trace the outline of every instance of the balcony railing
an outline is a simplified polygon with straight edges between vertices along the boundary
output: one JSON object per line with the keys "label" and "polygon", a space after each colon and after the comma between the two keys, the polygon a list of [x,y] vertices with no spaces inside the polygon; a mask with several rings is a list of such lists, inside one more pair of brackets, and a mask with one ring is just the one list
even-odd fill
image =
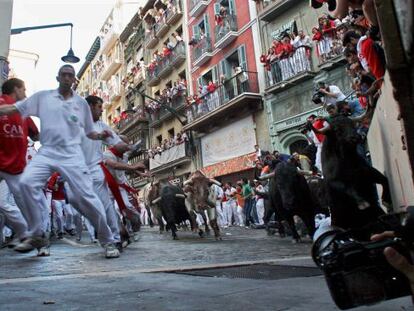
{"label": "balcony railing", "polygon": [[[177,110],[178,109],[183,108],[185,104],[185,99],[186,95],[185,94],[181,94],[172,98],[169,102],[165,101],[163,102],[167,105]],[[166,109],[162,107],[156,112],[151,114],[150,115],[151,125],[153,125],[158,122],[163,120],[169,116],[170,112]]]}
{"label": "balcony railing", "polygon": [[145,122],[148,120],[143,112],[144,111],[138,111],[134,113],[129,113],[125,118],[120,120],[116,127],[120,132],[124,130],[131,125],[137,122]]}
{"label": "balcony railing", "polygon": [[327,63],[332,63],[334,59],[341,58],[343,57],[343,53],[342,40],[338,36],[336,31],[333,31],[331,35],[324,35],[321,41],[319,41],[316,45],[318,51],[318,55],[319,65],[321,66]]}
{"label": "balcony railing", "polygon": [[177,165],[178,162],[184,161],[188,161],[190,156],[189,144],[186,142],[173,146],[169,149],[165,150],[160,154],[156,154],[153,158],[150,158],[149,162],[150,170],[155,170],[155,169],[159,170],[163,168],[171,167],[173,165]]}
{"label": "balcony railing", "polygon": [[289,80],[299,75],[304,74],[313,70],[312,66],[311,57],[311,48],[306,46],[302,46],[297,48],[291,56],[273,61],[270,64],[270,70],[267,70],[266,80],[267,82],[267,87],[270,87],[281,82]]}
{"label": "balcony railing", "polygon": [[189,7],[189,12],[190,16],[195,17],[196,17],[208,6],[209,0],[190,0]]}
{"label": "balcony railing", "polygon": [[215,45],[218,49],[223,47],[232,41],[237,38],[237,33],[233,32],[237,32],[238,28],[237,23],[237,17],[234,15],[229,14],[225,16],[220,23],[215,26]]}
{"label": "balcony railing", "polygon": [[160,38],[167,33],[169,29],[169,25],[166,22],[166,13],[163,15],[158,22],[156,22],[154,26],[155,34],[156,37]]}
{"label": "balcony railing", "polygon": [[156,86],[160,79],[163,78],[170,73],[173,69],[181,64],[185,59],[186,55],[185,50],[185,46],[184,42],[179,42],[174,48],[168,56],[164,56],[154,67],[148,70],[148,86]]}
{"label": "balcony railing", "polygon": [[179,0],[172,0],[167,7],[166,14],[166,22],[171,26],[175,24],[181,17],[182,16],[181,1]]}
{"label": "balcony railing", "polygon": [[257,76],[257,72],[248,72],[244,71],[237,74],[231,78],[223,81],[214,91],[206,93],[196,101],[187,106],[187,118],[188,124],[205,115],[210,113],[223,106],[225,106],[232,100],[245,93],[259,93],[259,88]]}
{"label": "balcony railing", "polygon": [[145,35],[145,40],[146,48],[150,49],[154,48],[157,43],[158,43],[158,39],[155,34],[155,24],[154,24],[150,26],[150,28],[146,30]]}
{"label": "balcony railing", "polygon": [[204,38],[200,39],[193,47],[193,63],[195,66],[199,66],[203,64],[211,58],[212,47],[211,40],[208,36],[204,36]]}

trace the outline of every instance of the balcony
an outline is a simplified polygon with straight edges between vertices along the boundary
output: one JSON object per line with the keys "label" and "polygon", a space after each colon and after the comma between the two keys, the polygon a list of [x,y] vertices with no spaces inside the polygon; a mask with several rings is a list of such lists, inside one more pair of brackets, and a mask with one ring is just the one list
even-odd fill
{"label": "balcony", "polygon": [[160,63],[158,64],[159,72],[158,74],[160,79],[162,79],[168,76],[172,71],[172,66],[170,66],[170,62],[172,54],[170,54],[162,59]]}
{"label": "balcony", "polygon": [[189,15],[194,18],[200,15],[203,11],[208,5],[209,4],[209,0],[190,0],[189,8],[190,10]]}
{"label": "balcony", "polygon": [[203,65],[205,63],[212,57],[212,49],[211,40],[209,37],[205,36],[205,37],[199,40],[193,47],[193,63],[194,67]]}
{"label": "balcony", "polygon": [[109,98],[109,102],[113,102],[116,101],[121,98],[121,93],[120,82],[118,77],[112,77],[112,79],[107,83]]}
{"label": "balcony", "polygon": [[[152,127],[156,127],[160,125],[165,120],[172,117],[172,115],[168,109],[161,107],[158,111],[150,115],[150,126]],[[171,99],[171,101],[166,104],[176,110],[180,110],[184,108],[185,104],[185,96],[183,95],[179,95],[175,97]]]}
{"label": "balcony", "polygon": [[263,11],[259,14],[259,18],[264,21],[269,22],[273,21],[274,20],[281,14],[301,1],[302,0],[272,0],[270,1],[262,1],[263,5]]}
{"label": "balcony", "polygon": [[137,125],[141,123],[144,123],[148,121],[143,111],[138,111],[136,112],[127,114],[126,118],[120,120],[117,126],[117,130],[118,129],[120,134],[124,134],[126,133]]}
{"label": "balcony", "polygon": [[147,85],[151,87],[155,86],[160,82],[159,71],[160,67],[158,66],[154,66],[152,69],[148,68],[147,81]]}
{"label": "balcony", "polygon": [[186,48],[184,43],[183,41],[178,43],[177,44],[172,52],[171,56],[170,65],[173,68],[178,68],[186,59]]}
{"label": "balcony", "polygon": [[152,25],[151,28],[146,30],[145,37],[145,45],[147,49],[151,49],[155,47],[158,42],[158,38],[155,35],[155,25]]}
{"label": "balcony", "polygon": [[106,81],[121,67],[123,62],[123,58],[117,49],[114,54],[116,55],[111,55],[111,57],[106,58],[104,62],[104,68],[102,72],[101,79],[105,81]]}
{"label": "balcony", "polygon": [[116,42],[118,38],[119,34],[116,30],[115,32],[115,26],[112,26],[110,29],[106,30],[107,32],[102,34],[101,39],[101,48],[102,54],[106,54],[113,46]]}
{"label": "balcony", "polygon": [[311,48],[306,46],[302,46],[297,48],[293,54],[289,57],[277,60],[270,63],[270,70],[266,70],[266,92],[276,93],[288,85],[294,85],[294,83],[311,78],[315,75],[312,64],[311,57]]}
{"label": "balcony", "polygon": [[224,17],[221,23],[215,26],[215,48],[217,48],[221,49],[225,47],[237,38],[238,36],[237,29],[238,31],[237,21],[237,17],[234,15],[226,15],[228,16]]}
{"label": "balcony", "polygon": [[160,172],[171,167],[191,162],[191,158],[189,145],[186,141],[185,143],[180,144],[163,151],[161,154],[157,154],[152,158],[150,158],[149,163],[149,168],[152,173]]}
{"label": "balcony", "polygon": [[187,123],[183,128],[184,131],[190,130],[201,131],[210,126],[216,123],[225,122],[227,118],[244,110],[254,111],[262,108],[257,76],[257,72],[241,72],[226,80],[212,92],[208,93],[201,97],[199,102],[192,103],[190,107],[187,107]]}
{"label": "balcony", "polygon": [[168,31],[169,30],[169,26],[166,22],[166,17],[165,15],[154,25],[155,35],[158,39],[159,38],[163,37]]}
{"label": "balcony", "polygon": [[166,21],[168,25],[173,26],[181,18],[183,14],[182,13],[181,4],[180,0],[172,0],[171,2],[170,0],[171,6],[169,7],[167,7],[166,14]]}

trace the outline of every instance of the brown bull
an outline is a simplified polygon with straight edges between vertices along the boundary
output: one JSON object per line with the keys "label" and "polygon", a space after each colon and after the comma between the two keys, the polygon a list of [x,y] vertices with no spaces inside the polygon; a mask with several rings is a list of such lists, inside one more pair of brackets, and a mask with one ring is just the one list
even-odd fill
{"label": "brown bull", "polygon": [[216,203],[216,191],[214,191],[215,185],[221,185],[218,181],[209,178],[199,171],[196,171],[191,175],[189,179],[184,182],[184,192],[186,196],[185,203],[186,207],[191,219],[192,227],[199,231],[199,235],[203,236],[203,231],[199,229],[196,220],[196,214],[200,214],[202,216],[205,223],[205,229],[207,233],[209,230],[205,213],[207,211],[210,226],[211,226],[214,232],[216,240],[221,240],[220,231],[217,222],[215,201]]}

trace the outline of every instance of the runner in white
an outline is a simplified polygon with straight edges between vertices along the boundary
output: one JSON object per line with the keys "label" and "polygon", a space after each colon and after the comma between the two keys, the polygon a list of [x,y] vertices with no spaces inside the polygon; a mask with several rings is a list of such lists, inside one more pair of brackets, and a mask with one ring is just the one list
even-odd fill
{"label": "runner in white", "polygon": [[26,213],[31,233],[31,238],[25,240],[15,248],[20,251],[29,251],[41,245],[47,245],[47,239],[42,228],[42,215],[40,206],[46,206],[46,200],[42,188],[48,178],[53,172],[58,171],[68,184],[74,195],[74,206],[82,214],[91,221],[98,233],[99,240],[105,249],[105,257],[110,258],[119,257],[119,252],[115,245],[113,235],[107,224],[104,207],[94,192],[92,181],[80,144],[84,133],[92,140],[102,140],[112,135],[112,132],[104,131],[100,133],[95,131],[91,113],[87,102],[71,89],[75,81],[75,69],[70,65],[64,65],[59,70],[57,78],[59,85],[57,90],[40,91],[23,101],[10,105],[0,107],[0,115],[10,115],[18,112],[23,116],[36,116],[40,118],[42,130],[40,137],[41,147],[38,153],[25,169],[20,181],[21,192],[27,207]]}

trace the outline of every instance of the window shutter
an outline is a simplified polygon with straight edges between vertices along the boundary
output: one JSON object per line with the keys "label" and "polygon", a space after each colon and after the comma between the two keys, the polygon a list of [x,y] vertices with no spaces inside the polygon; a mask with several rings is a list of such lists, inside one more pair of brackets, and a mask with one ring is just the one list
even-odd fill
{"label": "window shutter", "polygon": [[245,45],[243,45],[238,48],[238,52],[239,62],[240,66],[242,69],[247,71],[247,63],[246,54]]}

